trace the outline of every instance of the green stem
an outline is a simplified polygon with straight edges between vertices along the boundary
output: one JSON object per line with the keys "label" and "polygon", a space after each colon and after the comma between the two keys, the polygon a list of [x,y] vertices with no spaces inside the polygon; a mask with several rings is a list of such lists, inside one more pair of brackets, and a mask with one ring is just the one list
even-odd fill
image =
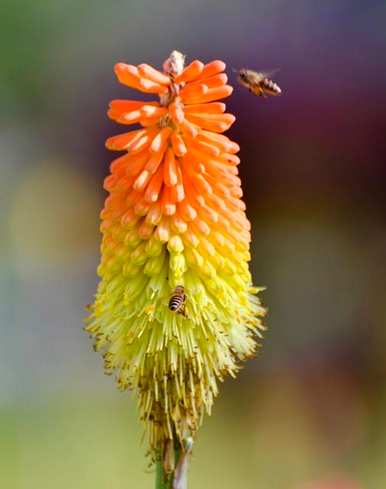
{"label": "green stem", "polygon": [[171,477],[166,474],[163,467],[163,462],[160,456],[157,460],[156,465],[156,489],[172,489],[172,482]]}

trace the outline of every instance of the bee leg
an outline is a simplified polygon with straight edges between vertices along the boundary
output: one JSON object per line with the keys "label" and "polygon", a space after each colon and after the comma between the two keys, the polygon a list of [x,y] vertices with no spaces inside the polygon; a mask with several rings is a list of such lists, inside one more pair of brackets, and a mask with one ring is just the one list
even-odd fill
{"label": "bee leg", "polygon": [[186,313],[185,306],[186,305],[183,305],[180,310],[180,314],[182,314],[184,318],[187,318],[188,317]]}

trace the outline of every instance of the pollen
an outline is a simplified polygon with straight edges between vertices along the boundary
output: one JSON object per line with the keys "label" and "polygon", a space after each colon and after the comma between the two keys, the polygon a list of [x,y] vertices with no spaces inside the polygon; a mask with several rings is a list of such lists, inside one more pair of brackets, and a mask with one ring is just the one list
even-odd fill
{"label": "pollen", "polygon": [[[180,443],[195,435],[206,413],[210,414],[219,383],[228,375],[235,376],[242,361],[254,354],[263,326],[260,319],[266,314],[257,296],[261,289],[253,287],[249,267],[250,224],[246,216],[238,170],[238,145],[223,134],[236,120],[221,100],[231,95],[233,88],[228,84],[224,62],[217,60],[206,64],[196,59],[184,68],[184,57],[175,50],[164,63],[162,72],[146,64],[134,65],[119,63],[115,65],[115,73],[119,82],[131,89],[156,96],[154,101],[112,100],[107,115],[119,124],[136,126],[132,130],[107,138],[106,148],[124,153],[112,162],[104,187],[108,194],[101,215],[101,262],[98,269],[100,281],[85,329],[95,340],[95,349],[103,353],[105,372],[114,374],[119,388],[136,391],[140,416],[145,425],[151,453],[164,448],[172,440]],[[169,300],[177,286],[183,287],[185,295],[185,315],[168,309]]]}

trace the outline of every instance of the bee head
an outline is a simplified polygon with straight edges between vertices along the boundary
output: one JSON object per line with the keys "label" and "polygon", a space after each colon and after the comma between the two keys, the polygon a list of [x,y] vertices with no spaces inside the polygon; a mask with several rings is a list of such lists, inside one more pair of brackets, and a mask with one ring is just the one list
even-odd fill
{"label": "bee head", "polygon": [[240,69],[238,75],[240,80],[245,82],[246,80],[247,82],[247,74],[245,69]]}

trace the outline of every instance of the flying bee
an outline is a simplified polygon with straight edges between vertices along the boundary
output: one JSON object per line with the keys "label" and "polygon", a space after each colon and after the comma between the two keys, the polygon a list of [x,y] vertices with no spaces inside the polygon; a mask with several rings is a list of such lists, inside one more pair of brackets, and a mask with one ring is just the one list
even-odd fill
{"label": "flying bee", "polygon": [[257,96],[261,96],[266,97],[269,95],[276,96],[281,94],[281,89],[273,80],[269,78],[276,71],[270,72],[259,72],[243,68],[238,71],[238,79],[239,83],[247,88],[252,93]]}
{"label": "flying bee", "polygon": [[184,287],[180,285],[179,285],[177,286],[176,286],[170,298],[168,306],[171,311],[181,314],[185,317],[186,317],[185,309],[185,305],[186,297]]}

